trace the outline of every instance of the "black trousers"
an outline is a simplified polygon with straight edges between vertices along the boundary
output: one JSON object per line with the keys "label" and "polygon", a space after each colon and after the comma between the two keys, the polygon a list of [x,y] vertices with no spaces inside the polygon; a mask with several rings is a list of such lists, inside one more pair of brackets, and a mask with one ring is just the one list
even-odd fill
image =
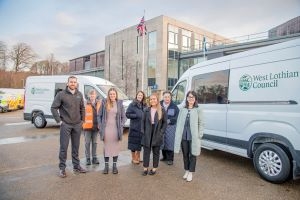
{"label": "black trousers", "polygon": [[153,168],[157,168],[159,163],[160,147],[161,146],[154,146],[151,148],[147,147],[144,146],[143,149],[144,147],[143,156],[143,166],[144,168],[148,168],[149,166],[151,150],[152,149],[153,159]]}
{"label": "black trousers", "polygon": [[174,159],[174,151],[168,150],[162,150],[163,159],[167,161],[173,161]]}
{"label": "black trousers", "polygon": [[63,122],[61,125],[60,130],[60,142],[59,161],[59,168],[63,170],[67,167],[66,166],[67,152],[70,138],[71,138],[72,154],[72,158],[73,168],[79,168],[80,164],[79,156],[78,154],[80,142],[80,140],[82,125],[81,123],[74,125],[67,124]]}
{"label": "black trousers", "polygon": [[196,162],[196,156],[192,155],[191,152],[191,141],[183,140],[182,139],[181,145],[181,149],[182,149],[184,165],[184,169],[191,172],[195,172]]}

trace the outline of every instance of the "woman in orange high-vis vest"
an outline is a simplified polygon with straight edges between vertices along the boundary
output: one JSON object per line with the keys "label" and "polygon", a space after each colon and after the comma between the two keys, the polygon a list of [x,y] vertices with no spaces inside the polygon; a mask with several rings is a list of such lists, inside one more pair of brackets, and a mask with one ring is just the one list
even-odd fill
{"label": "woman in orange high-vis vest", "polygon": [[[89,99],[86,104],[85,109],[86,114],[85,116],[85,120],[83,124],[83,127],[85,139],[85,147],[86,161],[86,165],[97,164],[99,164],[99,160],[98,160],[96,152],[97,148],[97,137],[99,130],[97,118],[97,114],[100,108],[101,104],[101,102],[97,100],[96,99],[97,94],[95,90],[93,89],[89,91]],[[92,159],[91,161],[90,152],[90,146],[92,146]]]}

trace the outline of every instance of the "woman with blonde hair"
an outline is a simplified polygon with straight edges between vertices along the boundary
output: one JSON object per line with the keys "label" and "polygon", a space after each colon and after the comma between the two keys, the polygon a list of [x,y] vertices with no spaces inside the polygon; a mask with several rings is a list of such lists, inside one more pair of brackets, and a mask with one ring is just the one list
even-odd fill
{"label": "woman with blonde hair", "polygon": [[149,175],[155,175],[159,162],[160,146],[162,145],[163,137],[165,131],[167,126],[167,116],[164,110],[160,105],[159,98],[158,94],[151,94],[149,101],[150,106],[145,109],[143,118],[142,123],[142,134],[143,132],[142,140],[142,144],[144,149],[143,156],[143,165],[144,169],[142,175],[146,176],[148,174],[148,170],[150,158],[151,150],[153,154],[153,168],[150,170]]}
{"label": "woman with blonde hair", "polygon": [[113,166],[112,170],[113,174],[118,174],[117,163],[119,153],[120,149],[120,142],[122,139],[123,131],[123,127],[126,120],[125,113],[122,100],[119,100],[117,90],[114,88],[109,88],[107,98],[102,101],[102,105],[98,114],[98,123],[100,127],[100,138],[104,143],[104,154],[105,166],[102,174],[108,174],[109,168],[109,157],[113,157]]}

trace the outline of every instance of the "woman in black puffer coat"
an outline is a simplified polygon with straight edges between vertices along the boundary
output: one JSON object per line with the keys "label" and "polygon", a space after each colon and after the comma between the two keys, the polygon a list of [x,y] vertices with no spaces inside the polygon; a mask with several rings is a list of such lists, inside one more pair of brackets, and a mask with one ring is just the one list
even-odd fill
{"label": "woman in black puffer coat", "polygon": [[142,119],[143,115],[143,110],[146,106],[145,101],[145,96],[144,92],[140,91],[138,91],[136,95],[136,97],[127,109],[126,113],[126,117],[130,119],[130,125],[128,139],[128,149],[131,150],[132,158],[132,163],[137,164],[141,163],[140,162],[141,141],[142,137],[141,128]]}

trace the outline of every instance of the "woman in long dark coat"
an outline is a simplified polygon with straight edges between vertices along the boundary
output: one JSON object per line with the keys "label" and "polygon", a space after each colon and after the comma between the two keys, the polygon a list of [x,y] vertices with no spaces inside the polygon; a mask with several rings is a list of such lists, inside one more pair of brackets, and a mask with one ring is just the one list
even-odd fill
{"label": "woman in long dark coat", "polygon": [[132,159],[132,163],[137,164],[141,163],[140,162],[141,141],[142,137],[141,128],[142,119],[143,115],[143,110],[146,106],[145,101],[145,96],[144,92],[140,91],[138,91],[136,95],[136,97],[127,109],[126,113],[126,117],[130,119],[130,123],[128,139],[128,149],[131,150]]}
{"label": "woman in long dark coat", "polygon": [[163,159],[162,157],[161,161],[167,161],[168,166],[169,165],[173,165],[174,155],[174,147],[175,135],[177,119],[179,112],[179,110],[177,106],[172,100],[171,92],[170,91],[167,91],[163,92],[163,100],[160,102],[162,107],[164,108],[167,114],[168,118],[168,125],[164,135],[164,141],[162,147],[162,153]]}
{"label": "woman in long dark coat", "polygon": [[148,170],[150,158],[151,150],[153,154],[153,168],[150,170],[149,175],[155,175],[157,168],[159,164],[159,159],[160,147],[162,143],[164,133],[167,126],[167,116],[165,112],[161,107],[158,94],[152,94],[149,99],[150,107],[146,108],[144,114],[142,125],[142,134],[143,132],[142,143],[144,152],[143,153],[143,165],[144,169],[143,174],[145,177],[148,173]]}

